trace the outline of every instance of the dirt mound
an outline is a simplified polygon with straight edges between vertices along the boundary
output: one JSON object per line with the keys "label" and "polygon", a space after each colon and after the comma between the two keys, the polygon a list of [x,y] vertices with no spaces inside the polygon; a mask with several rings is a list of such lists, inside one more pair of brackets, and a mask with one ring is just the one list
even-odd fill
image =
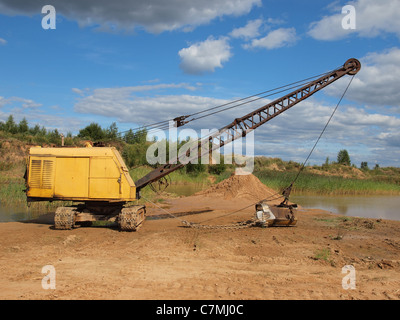
{"label": "dirt mound", "polygon": [[209,197],[217,197],[225,199],[241,198],[245,198],[250,199],[256,201],[271,197],[272,196],[278,194],[274,190],[269,188],[262,183],[258,178],[251,174],[247,175],[233,175],[227,179],[205,190],[199,192],[194,195],[196,196],[201,195]]}

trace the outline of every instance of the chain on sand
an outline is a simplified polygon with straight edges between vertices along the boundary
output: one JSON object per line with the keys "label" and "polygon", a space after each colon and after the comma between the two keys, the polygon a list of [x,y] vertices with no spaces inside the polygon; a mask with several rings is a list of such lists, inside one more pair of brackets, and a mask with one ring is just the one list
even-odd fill
{"label": "chain on sand", "polygon": [[185,225],[192,228],[203,229],[223,229],[228,230],[228,229],[232,230],[238,229],[242,229],[254,226],[258,223],[256,219],[252,219],[247,221],[235,223],[234,224],[218,225],[203,225],[190,222],[183,220],[184,221],[180,221]]}
{"label": "chain on sand", "polygon": [[143,197],[145,200],[151,203],[168,214],[169,215],[174,218],[181,221],[181,223],[188,227],[192,228],[201,229],[229,229],[231,230],[242,229],[254,226],[258,223],[258,220],[254,218],[249,220],[232,224],[220,225],[204,225],[186,221],[187,220],[182,220],[177,217],[163,208],[151,201],[150,200]]}

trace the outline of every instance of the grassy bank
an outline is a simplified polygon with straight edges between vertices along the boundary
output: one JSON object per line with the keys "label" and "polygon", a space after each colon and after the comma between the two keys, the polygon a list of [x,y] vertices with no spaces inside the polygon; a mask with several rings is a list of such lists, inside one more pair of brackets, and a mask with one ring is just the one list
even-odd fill
{"label": "grassy bank", "polygon": [[[333,195],[400,195],[400,168],[391,167],[387,167],[371,169],[360,169],[355,166],[343,165],[336,163],[327,163],[320,166],[316,165],[310,166],[306,166],[297,179],[292,190],[293,194],[310,194]],[[257,157],[255,160],[255,169],[253,173],[256,176],[267,186],[279,191],[288,186],[296,177],[302,164],[291,161],[284,161],[278,158]]]}
{"label": "grassy bank", "polygon": [[16,178],[12,179],[8,179],[4,177],[0,176],[0,202],[2,206],[10,204],[21,206],[19,205],[25,205],[26,201],[25,195],[23,191],[24,187],[23,179],[18,179]]}
{"label": "grassy bank", "polygon": [[[27,208],[28,206],[26,201],[25,188],[25,183],[23,178],[24,166],[20,164],[13,166],[12,172],[8,172],[0,171],[0,205],[4,207],[12,207]],[[29,207],[34,211],[38,210],[45,211],[53,210],[61,205],[67,205],[72,202],[66,202],[56,201],[52,202],[44,201],[42,202],[38,202],[30,203]]]}
{"label": "grassy bank", "polygon": [[[371,179],[366,179],[346,178],[339,176],[328,176],[307,172],[303,172],[296,181],[292,190],[292,194],[309,194],[332,195],[400,195],[400,185],[383,181],[378,181]],[[269,187],[278,191],[290,185],[290,184],[295,178],[298,172],[281,172],[269,170],[261,170],[254,173],[263,183]]]}

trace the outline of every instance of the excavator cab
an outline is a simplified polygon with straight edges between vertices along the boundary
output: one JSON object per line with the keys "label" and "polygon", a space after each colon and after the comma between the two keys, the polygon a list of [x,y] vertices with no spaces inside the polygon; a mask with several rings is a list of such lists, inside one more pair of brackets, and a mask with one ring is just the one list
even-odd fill
{"label": "excavator cab", "polygon": [[114,147],[58,148],[50,148],[32,147],[29,152],[25,177],[27,201],[72,201],[78,205],[74,206],[57,208],[55,215],[55,229],[70,229],[79,223],[86,223],[101,220],[118,221],[122,230],[136,230],[144,220],[145,206],[128,206],[129,202],[136,200],[136,187],[120,154]]}

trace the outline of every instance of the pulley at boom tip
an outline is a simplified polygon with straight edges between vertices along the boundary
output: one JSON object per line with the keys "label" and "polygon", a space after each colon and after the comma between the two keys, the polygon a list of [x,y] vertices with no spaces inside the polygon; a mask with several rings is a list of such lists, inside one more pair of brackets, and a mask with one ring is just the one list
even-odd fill
{"label": "pulley at boom tip", "polygon": [[354,58],[350,58],[345,62],[344,67],[346,69],[350,69],[352,70],[348,72],[349,75],[353,75],[357,74],[360,70],[361,69],[361,65],[360,61]]}

